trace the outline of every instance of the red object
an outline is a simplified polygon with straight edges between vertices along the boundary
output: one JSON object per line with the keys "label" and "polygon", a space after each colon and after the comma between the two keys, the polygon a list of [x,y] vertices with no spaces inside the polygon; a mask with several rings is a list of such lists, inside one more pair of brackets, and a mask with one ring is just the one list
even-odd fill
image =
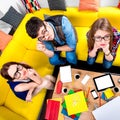
{"label": "red object", "polygon": [[76,116],[75,115],[71,115],[71,117],[73,120]]}
{"label": "red object", "polygon": [[45,117],[46,120],[58,120],[58,117],[60,105],[60,101],[50,100],[48,100],[47,105]]}
{"label": "red object", "polygon": [[120,8],[120,1],[117,7]]}
{"label": "red object", "polygon": [[59,94],[61,93],[62,89],[62,87],[63,83],[59,80],[57,83],[56,89],[56,93]]}

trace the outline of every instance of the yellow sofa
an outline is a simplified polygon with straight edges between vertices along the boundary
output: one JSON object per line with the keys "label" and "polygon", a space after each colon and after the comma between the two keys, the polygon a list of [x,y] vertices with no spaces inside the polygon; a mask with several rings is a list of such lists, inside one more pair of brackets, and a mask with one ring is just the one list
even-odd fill
{"label": "yellow sofa", "polygon": [[[53,67],[49,62],[48,58],[41,52],[36,50],[36,40],[32,40],[26,33],[25,28],[25,24],[28,19],[32,16],[34,16],[31,14],[27,14],[20,24],[18,28],[14,34],[12,39],[4,50],[1,56],[0,57],[0,68],[5,63],[9,61],[13,61],[24,62],[28,64],[34,68],[41,76],[45,76],[47,74],[52,74],[54,69],[54,65]],[[37,95],[32,99],[32,102],[26,102],[18,98],[14,95],[6,81],[7,80],[1,77],[3,76],[0,76],[0,120],[37,120],[38,117],[42,108],[43,102],[45,98],[46,92],[47,92],[46,89],[44,89]]]}
{"label": "yellow sofa", "polygon": [[[47,57],[41,52],[36,50],[36,39],[31,39],[27,34],[25,30],[25,24],[29,18],[30,19],[33,16],[37,16],[43,19],[44,19],[44,14],[48,15],[52,15],[61,14],[66,15],[70,20],[74,26],[77,31],[78,37],[78,42],[76,51],[78,58],[78,60],[86,61],[87,57],[87,46],[86,33],[89,29],[91,25],[97,18],[101,17],[105,17],[109,19],[113,26],[120,30],[120,24],[119,26],[120,18],[120,9],[113,7],[106,7],[102,8],[99,8],[99,12],[87,11],[78,11],[78,8],[67,8],[67,11],[63,11],[55,10],[51,11],[47,8],[41,8],[40,10],[33,13],[29,13],[25,15],[24,19],[22,21],[19,25],[15,33],[14,34],[12,39],[3,52],[0,58],[0,68],[5,62],[12,61],[25,62],[30,65],[37,70],[40,75],[43,76],[47,74],[52,74],[54,69],[54,66],[50,65]],[[46,90],[45,89],[41,91],[38,95],[33,98],[32,102],[28,103],[24,101],[23,101],[15,96],[10,89],[5,79],[0,76],[0,120],[37,120],[39,113],[42,108],[42,104],[44,100],[46,94]],[[119,63],[120,55],[120,46],[117,53],[117,56],[113,64],[115,66],[120,66],[120,61]],[[102,63],[103,54],[101,52],[97,60],[98,63]],[[65,56],[65,53],[63,51],[62,56]]]}

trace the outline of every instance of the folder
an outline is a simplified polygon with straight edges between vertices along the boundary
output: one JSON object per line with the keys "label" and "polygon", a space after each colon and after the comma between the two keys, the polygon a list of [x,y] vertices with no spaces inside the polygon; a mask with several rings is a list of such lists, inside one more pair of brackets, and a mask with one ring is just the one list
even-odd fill
{"label": "folder", "polygon": [[96,120],[120,120],[120,96],[119,96],[115,98],[105,104],[98,108],[93,111],[92,112],[92,113],[94,116]]}
{"label": "folder", "polygon": [[45,115],[45,119],[48,120],[58,120],[59,111],[60,105],[60,101],[52,100],[49,99],[47,102],[47,106]]}

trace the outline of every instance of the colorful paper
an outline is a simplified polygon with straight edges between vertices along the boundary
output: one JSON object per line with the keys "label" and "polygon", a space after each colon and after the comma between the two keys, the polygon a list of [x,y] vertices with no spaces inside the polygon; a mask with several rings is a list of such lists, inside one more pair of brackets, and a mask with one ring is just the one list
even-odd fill
{"label": "colorful paper", "polygon": [[50,100],[50,98],[47,102],[47,105],[45,117],[46,120],[58,120],[59,111],[60,105],[60,101]]}
{"label": "colorful paper", "polygon": [[107,99],[109,99],[113,97],[114,95],[113,91],[111,91],[113,90],[109,88],[105,90],[104,93]]}
{"label": "colorful paper", "polygon": [[79,91],[81,92],[77,92],[69,95],[64,96],[65,101],[66,105],[66,110],[67,108],[68,115],[71,115],[79,113],[86,111],[88,111],[88,109],[85,97],[83,91]]}

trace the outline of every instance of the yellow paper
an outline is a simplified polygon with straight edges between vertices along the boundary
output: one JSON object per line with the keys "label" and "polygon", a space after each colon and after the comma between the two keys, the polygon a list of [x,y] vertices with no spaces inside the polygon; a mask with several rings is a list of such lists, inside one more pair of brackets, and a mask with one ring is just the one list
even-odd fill
{"label": "yellow paper", "polygon": [[109,88],[105,90],[104,93],[107,99],[109,99],[113,97],[114,95],[113,91]]}
{"label": "yellow paper", "polygon": [[87,105],[83,91],[81,91],[68,95],[64,96],[67,110],[68,114],[68,115],[72,115],[78,113],[86,111],[88,111],[88,109]]}

